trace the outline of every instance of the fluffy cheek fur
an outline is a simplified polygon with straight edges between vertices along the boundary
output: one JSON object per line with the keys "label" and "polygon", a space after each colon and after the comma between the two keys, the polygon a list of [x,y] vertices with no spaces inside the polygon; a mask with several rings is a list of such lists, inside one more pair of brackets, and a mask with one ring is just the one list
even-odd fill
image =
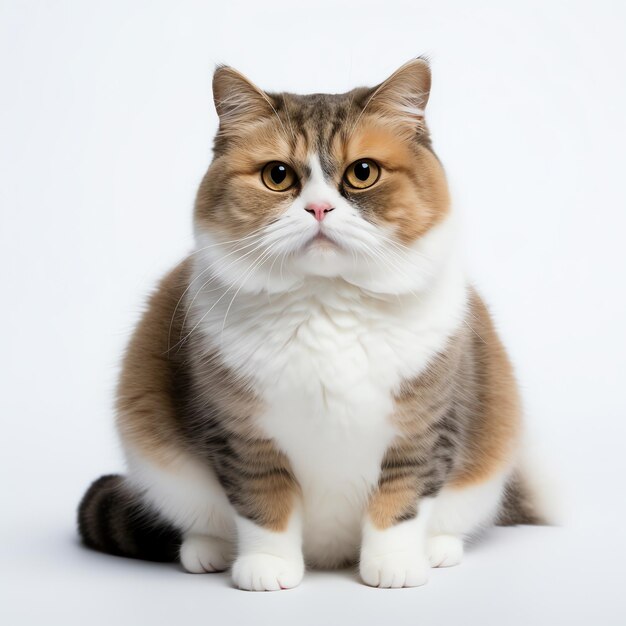
{"label": "fluffy cheek fur", "polygon": [[345,160],[349,163],[364,156],[374,159],[383,167],[380,179],[373,187],[362,191],[348,190],[348,199],[359,208],[365,219],[393,233],[401,244],[409,246],[441,221],[449,213],[450,201],[445,174],[437,158],[426,146],[412,141],[388,129],[375,120],[363,122],[363,127],[346,147]]}
{"label": "fluffy cheek fur", "polygon": [[270,126],[262,125],[258,128],[250,131],[245,143],[237,142],[225,153],[213,161],[201,184],[196,198],[195,217],[196,233],[209,232],[224,240],[240,239],[260,230],[280,217],[297,196],[298,188],[280,193],[265,188],[261,180],[260,172],[264,164],[273,160],[288,161],[289,148],[284,137]]}
{"label": "fluffy cheek fur", "polygon": [[[213,162],[202,183],[196,201],[195,219],[198,248],[204,249],[202,264],[237,289],[283,291],[309,275],[340,277],[364,288],[387,293],[401,293],[420,290],[440,258],[432,258],[423,251],[425,236],[449,214],[449,199],[443,167],[425,143],[401,133],[377,114],[366,114],[352,132],[337,133],[331,143],[311,142],[311,133],[299,132],[287,136],[276,120],[261,122],[247,130],[245,136],[231,141]],[[280,193],[265,189],[260,174],[262,166],[273,159],[291,164],[299,180],[292,190]],[[371,158],[381,166],[380,178],[370,189],[353,190],[343,182],[344,169],[360,158]],[[329,202],[335,209],[323,222],[323,232],[339,245],[305,245],[317,234],[319,226],[304,209],[309,202]]]}

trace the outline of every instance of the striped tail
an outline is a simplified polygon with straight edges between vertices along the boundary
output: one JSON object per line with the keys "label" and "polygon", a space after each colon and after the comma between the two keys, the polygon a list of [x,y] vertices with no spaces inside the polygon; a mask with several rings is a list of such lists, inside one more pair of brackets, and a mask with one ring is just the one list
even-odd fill
{"label": "striped tail", "polygon": [[500,510],[495,523],[500,526],[527,525],[546,525],[548,522],[542,514],[534,500],[533,495],[519,474],[514,473],[506,485],[503,499],[500,506]]}
{"label": "striped tail", "polygon": [[537,443],[530,441],[527,436],[521,450],[521,454],[516,467],[507,484],[496,524],[503,526],[525,524],[559,526],[565,521],[566,505],[563,499],[562,486],[555,475],[552,467],[546,465],[544,461],[545,455],[537,447]]}
{"label": "striped tail", "polygon": [[122,475],[105,475],[93,482],[83,497],[78,510],[78,530],[83,543],[90,548],[111,554],[152,561],[169,562],[178,560],[178,554],[181,542],[180,532],[163,520],[153,511],[147,508],[138,495]]}

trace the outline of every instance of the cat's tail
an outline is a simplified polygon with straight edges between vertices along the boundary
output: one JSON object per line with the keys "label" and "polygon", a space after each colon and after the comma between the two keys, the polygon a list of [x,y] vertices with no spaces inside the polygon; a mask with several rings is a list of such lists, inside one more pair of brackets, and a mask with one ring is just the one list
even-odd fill
{"label": "cat's tail", "polygon": [[496,525],[507,526],[524,524],[539,525],[559,525],[563,523],[564,515],[564,503],[560,488],[555,479],[552,468],[547,468],[542,460],[545,456],[538,453],[536,447],[532,447],[527,437],[516,467],[506,485],[504,495],[496,521]]}
{"label": "cat's tail", "polygon": [[105,475],[94,481],[83,496],[78,509],[78,530],[83,543],[90,548],[110,554],[153,561],[177,561],[181,540],[180,532],[160,518],[158,514],[146,506],[137,492],[122,475]]}

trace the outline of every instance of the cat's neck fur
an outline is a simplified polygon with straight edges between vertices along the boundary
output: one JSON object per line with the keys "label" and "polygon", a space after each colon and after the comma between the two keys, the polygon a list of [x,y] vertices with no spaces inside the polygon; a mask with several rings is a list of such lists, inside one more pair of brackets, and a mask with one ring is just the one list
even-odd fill
{"label": "cat's neck fur", "polygon": [[205,337],[206,345],[219,351],[223,360],[236,371],[249,375],[252,380],[271,384],[271,375],[277,376],[285,365],[285,346],[294,341],[300,341],[307,332],[311,333],[310,349],[314,352],[334,351],[332,345],[343,342],[350,333],[369,333],[369,341],[385,347],[390,386],[394,387],[404,378],[418,375],[464,320],[467,297],[467,283],[456,250],[451,247],[448,231],[453,225],[443,224],[437,232],[427,235],[420,248],[429,252],[421,276],[416,271],[415,290],[391,293],[366,288],[342,278],[307,277],[300,280],[287,291],[276,293],[246,291],[236,286],[212,283],[208,289],[197,291],[202,282],[203,260],[197,258],[192,276],[197,286],[190,289],[187,296],[192,329]]}

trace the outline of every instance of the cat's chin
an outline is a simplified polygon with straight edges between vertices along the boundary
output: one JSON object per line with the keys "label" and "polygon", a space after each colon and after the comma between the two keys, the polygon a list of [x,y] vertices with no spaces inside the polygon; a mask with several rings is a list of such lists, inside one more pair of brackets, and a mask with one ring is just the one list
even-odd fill
{"label": "cat's chin", "polygon": [[309,276],[335,277],[339,276],[347,269],[351,259],[346,257],[345,252],[329,239],[323,238],[317,239],[317,238],[306,246],[305,250],[298,256],[295,262],[298,271]]}

